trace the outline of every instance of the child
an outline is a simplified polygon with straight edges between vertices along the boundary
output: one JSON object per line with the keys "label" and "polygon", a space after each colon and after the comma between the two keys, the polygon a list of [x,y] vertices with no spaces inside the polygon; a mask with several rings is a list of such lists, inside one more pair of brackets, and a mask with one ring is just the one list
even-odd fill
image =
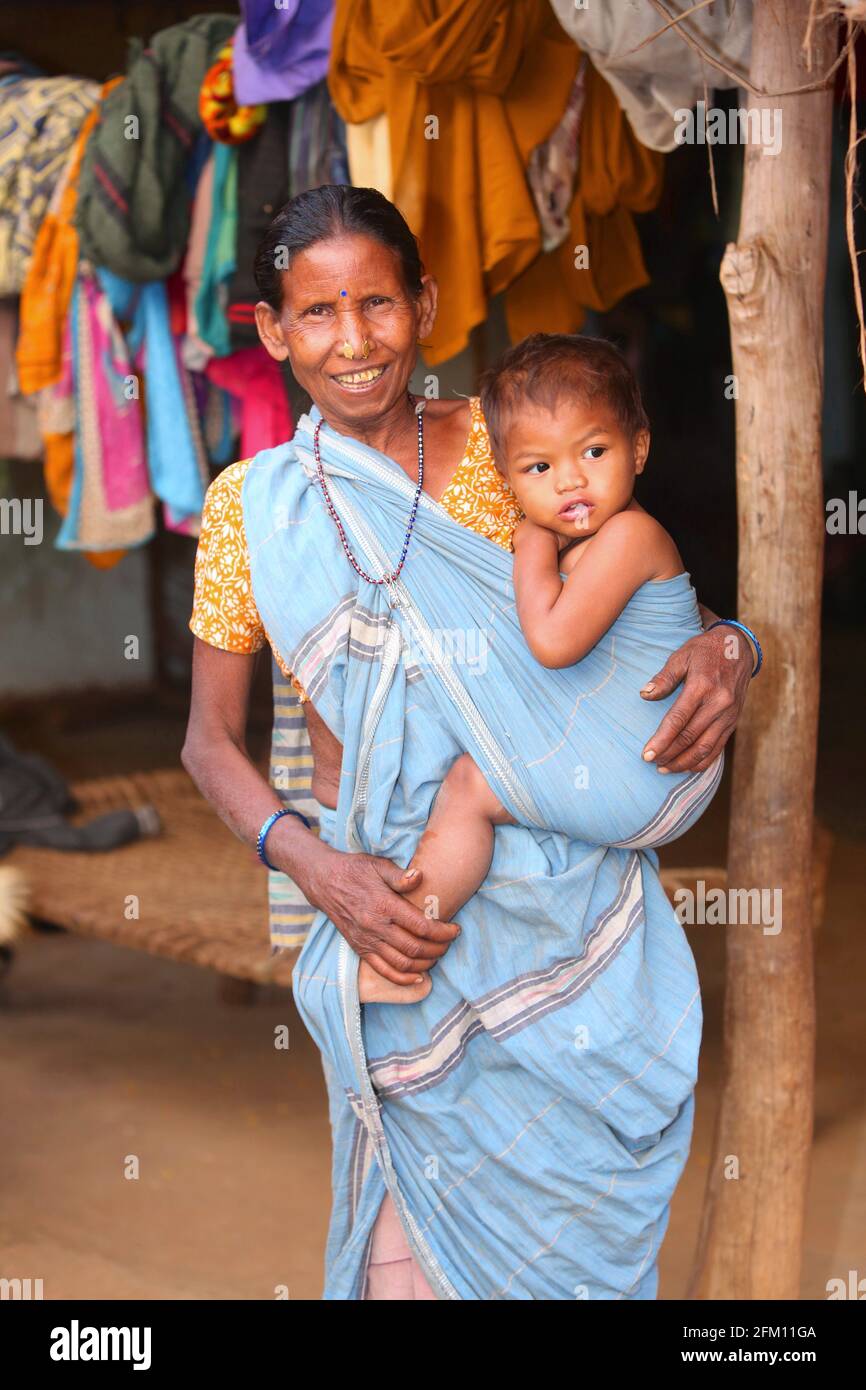
{"label": "child", "polygon": [[[635,478],[644,470],[651,438],[636,379],[613,344],[587,337],[536,334],[511,350],[485,375],[480,396],[495,461],[525,513],[513,536],[515,604],[523,635],[542,667],[563,668],[582,661],[642,591],[633,611],[638,628],[651,623],[652,605],[666,612],[673,592],[663,587],[679,579],[672,595],[682,601],[681,586],[687,588],[697,621],[697,606],[677,548],[668,533],[633,497]],[[496,825],[515,824],[468,753],[453,764],[441,787],[410,866],[423,872],[418,888],[406,895],[423,908],[433,897],[437,917],[447,921],[480,888],[490,868]],[[639,728],[637,690],[633,734],[636,758],[635,823],[624,825],[616,844],[638,841],[639,828],[660,825],[659,836],[668,839],[684,832],[704,808],[721,774],[721,756],[709,794],[671,829],[671,818],[658,812],[670,788],[639,761],[639,752],[651,730]],[[433,988],[429,974],[414,986],[393,986],[362,960],[358,979],[361,1002],[417,1002]],[[597,728],[582,728],[579,714],[566,736],[585,757],[590,743],[603,771],[604,759]],[[619,636],[623,664],[627,664],[628,631]],[[648,707],[653,727],[658,713]],[[646,837],[640,844],[662,843]]]}

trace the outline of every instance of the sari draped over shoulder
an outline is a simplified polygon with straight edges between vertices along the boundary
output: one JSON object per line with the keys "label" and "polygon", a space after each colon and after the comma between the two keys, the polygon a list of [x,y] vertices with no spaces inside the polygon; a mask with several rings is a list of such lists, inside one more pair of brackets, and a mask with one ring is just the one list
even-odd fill
{"label": "sari draped over shoulder", "polygon": [[[690,1143],[702,1017],[698,979],[688,941],[661,887],[654,847],[692,825],[719,783],[721,760],[704,774],[658,776],[639,753],[664,711],[639,699],[639,686],[701,623],[688,575],[640,588],[593,652],[568,670],[545,670],[533,659],[516,619],[510,554],[460,525],[423,493],[405,565],[395,584],[370,585],[350,566],[323,501],[313,458],[314,406],[289,443],[256,456],[243,481],[243,504],[254,597],[271,639],[344,749],[337,811],[322,810],[321,835],[339,850],[367,852],[409,864],[436,793],[454,758],[468,751],[518,824],[497,828],[491,873],[457,916],[463,931],[432,972],[433,990],[419,1005],[358,1004],[358,958],[323,912],[318,912],[294,972],[297,1005],[323,1056],[334,1141],[334,1200],[326,1259],[325,1299],[362,1299],[372,1226],[387,1187],[424,1275],[443,1299],[655,1298],[657,1257]],[[373,575],[389,572],[400,552],[414,487],[395,461],[322,425],[319,444],[329,490],[359,564]]]}

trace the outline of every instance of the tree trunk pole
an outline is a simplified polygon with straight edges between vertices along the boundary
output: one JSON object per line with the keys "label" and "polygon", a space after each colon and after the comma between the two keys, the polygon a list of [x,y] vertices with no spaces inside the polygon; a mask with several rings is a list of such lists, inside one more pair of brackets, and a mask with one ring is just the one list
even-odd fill
{"label": "tree trunk pole", "polygon": [[[729,887],[781,890],[782,926],[776,935],[759,925],[728,925],[724,1036],[724,1080],[690,1297],[715,1300],[798,1299],[804,1216],[813,1122],[815,1032],[811,887],[812,826],[819,687],[820,604],[824,527],[821,457],[823,310],[828,218],[832,92],[822,91],[789,97],[748,97],[748,109],[782,112],[781,150],[773,156],[756,144],[746,144],[739,241],[728,246],[720,269],[730,317],[733,367],[738,386],[736,410],[740,615],[756,629],[764,645],[765,668],[753,686],[737,736],[730,824]],[[816,25],[811,70],[802,49],[810,0],[755,0],[751,84],[772,93],[815,81],[835,55],[835,22]]]}

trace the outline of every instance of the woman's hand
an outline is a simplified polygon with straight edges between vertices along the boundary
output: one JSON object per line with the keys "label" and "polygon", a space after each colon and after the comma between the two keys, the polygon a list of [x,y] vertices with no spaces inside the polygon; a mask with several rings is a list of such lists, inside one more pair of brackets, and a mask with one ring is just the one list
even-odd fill
{"label": "woman's hand", "polygon": [[[294,815],[278,818],[267,837],[268,860],[296,882],[309,902],[325,911],[355,951],[386,979],[398,985],[417,985],[419,974],[430,968],[460,932],[456,924],[436,921],[401,895],[421,885],[420,871],[408,875],[388,860],[364,854],[343,854],[326,845]],[[250,760],[243,744],[255,656],[221,651],[195,637],[190,721],[180,760],[194,781],[231,830],[248,845],[253,845],[262,823],[280,804],[273,789]]]}
{"label": "woman's hand", "polygon": [[421,972],[427,972],[446,951],[460,931],[459,925],[431,918],[401,895],[420,887],[421,870],[401,870],[388,859],[362,853],[342,853],[317,841],[303,876],[293,875],[310,903],[325,912],[355,952],[379,974],[396,985],[417,984]]}
{"label": "woman's hand", "polygon": [[665,665],[639,693],[647,700],[665,699],[683,681],[683,690],[644,749],[644,757],[650,754],[661,772],[703,771],[718,757],[734,730],[742,711],[753,668],[753,655],[749,643],[742,639],[731,651],[731,629],[719,627],[692,638],[670,656]]}

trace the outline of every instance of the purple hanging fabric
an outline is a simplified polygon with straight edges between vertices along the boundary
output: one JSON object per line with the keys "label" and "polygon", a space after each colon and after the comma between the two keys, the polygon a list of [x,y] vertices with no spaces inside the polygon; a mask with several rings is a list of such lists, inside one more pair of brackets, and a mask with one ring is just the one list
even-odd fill
{"label": "purple hanging fabric", "polygon": [[241,0],[242,21],[236,32],[233,47],[233,83],[236,101],[243,105],[292,100],[325,77],[328,69],[335,0],[284,0],[278,9],[272,0]]}

